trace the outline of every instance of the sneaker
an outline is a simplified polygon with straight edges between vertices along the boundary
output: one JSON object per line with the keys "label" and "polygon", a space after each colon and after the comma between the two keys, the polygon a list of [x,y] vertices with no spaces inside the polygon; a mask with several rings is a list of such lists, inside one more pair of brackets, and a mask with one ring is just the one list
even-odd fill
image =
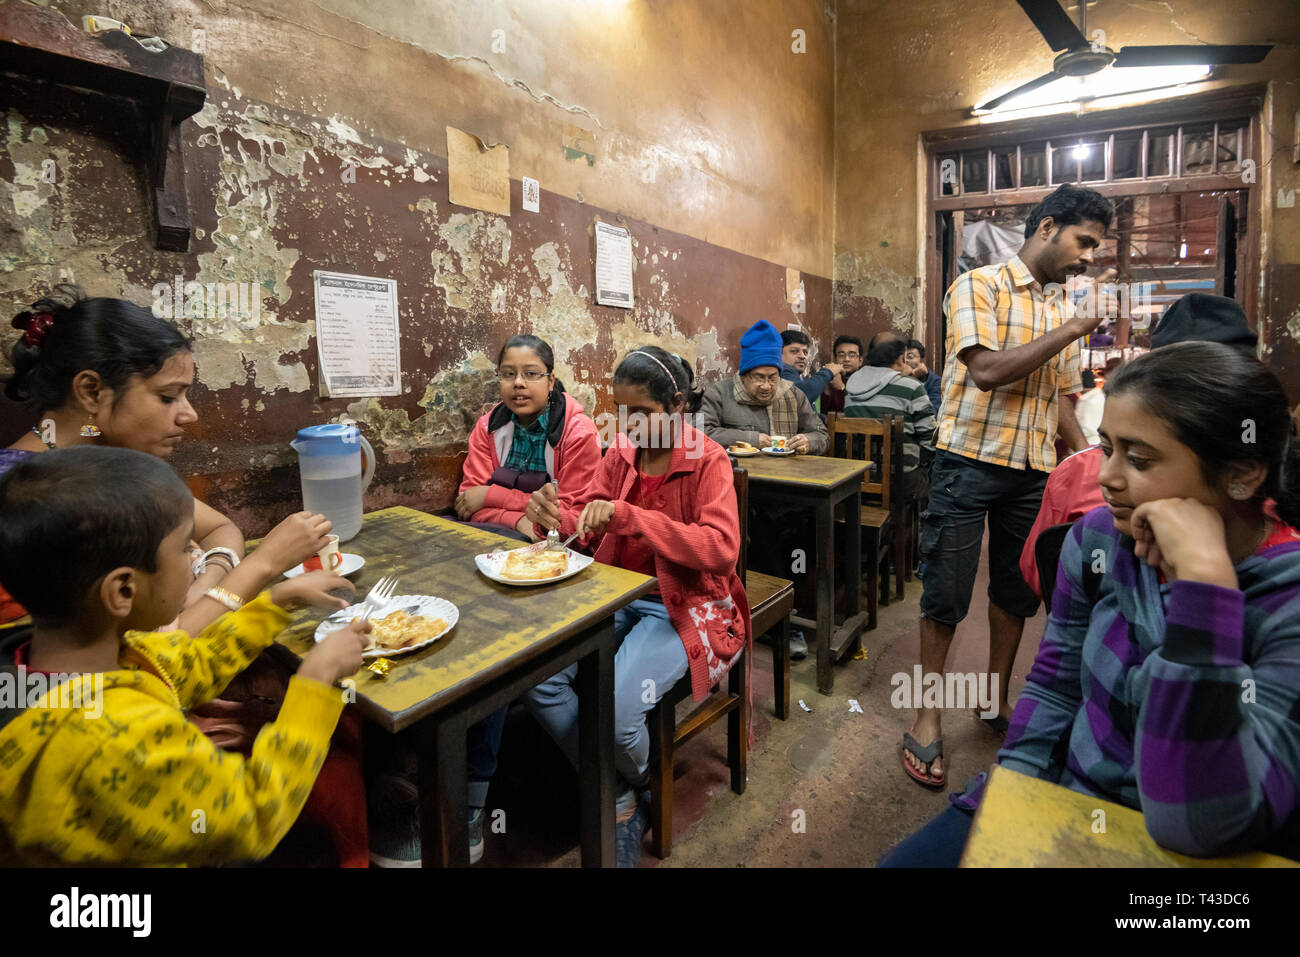
{"label": "sneaker", "polygon": [[483,826],[484,808],[473,808],[469,821],[469,857],[471,865],[478,863],[483,858],[484,848]]}
{"label": "sneaker", "polygon": [[370,812],[370,859],[373,866],[384,868],[422,868],[421,842],[418,812],[418,792],[414,782],[398,774],[383,775],[376,783],[368,801]]}
{"label": "sneaker", "polygon": [[806,659],[808,652],[808,646],[803,633],[801,630],[792,630],[790,636],[789,645],[790,659],[796,661]]}
{"label": "sneaker", "polygon": [[644,836],[648,826],[648,818],[645,801],[638,800],[636,810],[632,817],[625,821],[616,824],[615,832],[616,848],[616,868],[634,868],[638,865],[642,852]]}

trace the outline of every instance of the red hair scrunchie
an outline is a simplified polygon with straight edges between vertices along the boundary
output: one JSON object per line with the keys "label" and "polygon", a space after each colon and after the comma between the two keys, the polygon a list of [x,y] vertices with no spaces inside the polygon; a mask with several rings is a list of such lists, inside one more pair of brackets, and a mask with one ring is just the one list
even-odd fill
{"label": "red hair scrunchie", "polygon": [[28,346],[40,348],[54,321],[53,316],[46,312],[31,313],[27,312],[20,314],[13,319],[11,325],[16,328],[24,330],[22,342]]}

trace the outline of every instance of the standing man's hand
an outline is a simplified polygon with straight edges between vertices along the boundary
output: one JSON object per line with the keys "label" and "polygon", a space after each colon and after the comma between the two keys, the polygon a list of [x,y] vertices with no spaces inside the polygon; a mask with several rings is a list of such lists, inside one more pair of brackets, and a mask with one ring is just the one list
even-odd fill
{"label": "standing man's hand", "polygon": [[1106,320],[1104,310],[1098,310],[1102,315],[1087,317],[1076,314],[1072,319],[1068,320],[1068,324],[1077,330],[1076,337],[1081,338],[1091,334],[1104,324]]}

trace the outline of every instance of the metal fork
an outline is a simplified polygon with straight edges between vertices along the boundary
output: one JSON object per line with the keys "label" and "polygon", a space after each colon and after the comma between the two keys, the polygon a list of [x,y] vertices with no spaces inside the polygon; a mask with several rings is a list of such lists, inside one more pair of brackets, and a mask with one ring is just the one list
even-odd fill
{"label": "metal fork", "polygon": [[[563,550],[564,546],[559,545],[559,534],[558,529],[552,529],[548,531],[546,539],[546,550]],[[558,480],[553,479],[551,484],[555,487],[557,498],[559,494],[558,484]]]}
{"label": "metal fork", "polygon": [[363,610],[359,620],[368,621],[375,612],[383,609],[392,598],[395,593],[398,579],[394,574],[384,577],[372,588],[363,601]]}

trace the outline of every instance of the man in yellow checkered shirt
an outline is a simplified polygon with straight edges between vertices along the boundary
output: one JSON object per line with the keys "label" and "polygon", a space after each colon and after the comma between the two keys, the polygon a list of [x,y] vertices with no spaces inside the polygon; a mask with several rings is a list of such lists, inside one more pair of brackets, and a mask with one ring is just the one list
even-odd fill
{"label": "man in yellow checkered shirt", "polygon": [[[1054,440],[1058,431],[1074,451],[1086,444],[1066,396],[1081,391],[1079,339],[1093,331],[1103,319],[1074,316],[1063,292],[1068,277],[1084,273],[1113,219],[1112,204],[1095,191],[1066,184],[1035,206],[1025,225],[1025,244],[1008,263],[978,268],[956,278],[942,304],[947,321],[946,353],[930,501],[920,548],[924,564],[920,653],[923,674],[942,673],[956,625],[966,616],[979,563],[985,519],[989,527],[989,671],[997,677],[999,716],[985,719],[996,732],[1004,732],[1011,712],[1006,689],[1025,620],[1037,613],[1038,599],[1019,573],[1019,556],[1039,508],[1047,475],[1055,464]],[[944,787],[940,710],[917,703],[917,720],[903,741],[903,769],[922,785]]]}

